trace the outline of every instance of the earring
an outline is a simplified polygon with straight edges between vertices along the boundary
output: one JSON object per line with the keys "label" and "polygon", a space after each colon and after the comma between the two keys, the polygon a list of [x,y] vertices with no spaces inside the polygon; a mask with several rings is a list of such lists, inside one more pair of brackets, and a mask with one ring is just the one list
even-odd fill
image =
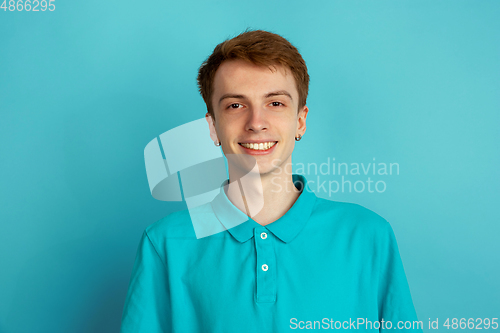
{"label": "earring", "polygon": [[216,142],[214,142],[214,145],[218,147],[221,146],[220,140],[219,142],[218,140],[216,144]]}
{"label": "earring", "polygon": [[298,135],[298,139],[297,137],[295,137],[295,141],[300,141],[302,137],[299,133]]}

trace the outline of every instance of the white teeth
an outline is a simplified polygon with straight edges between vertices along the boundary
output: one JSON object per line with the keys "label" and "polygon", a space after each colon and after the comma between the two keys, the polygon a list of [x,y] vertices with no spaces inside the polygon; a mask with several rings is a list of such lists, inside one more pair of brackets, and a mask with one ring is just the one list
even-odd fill
{"label": "white teeth", "polygon": [[266,150],[272,147],[277,143],[275,142],[267,142],[265,143],[242,143],[240,144],[246,148],[247,148],[255,150]]}

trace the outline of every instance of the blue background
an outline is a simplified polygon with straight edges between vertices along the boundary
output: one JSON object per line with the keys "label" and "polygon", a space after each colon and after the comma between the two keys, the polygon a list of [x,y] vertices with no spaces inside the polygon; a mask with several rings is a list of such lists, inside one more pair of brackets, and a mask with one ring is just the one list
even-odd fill
{"label": "blue background", "polygon": [[[169,213],[184,208],[184,204],[155,201],[150,194],[144,164],[143,148],[151,139],[170,129],[204,116],[205,106],[195,84],[197,69],[218,43],[249,28],[270,30],[286,37],[299,49],[307,63],[311,77],[307,131],[294,153],[294,162],[321,163],[333,158],[338,162],[359,163],[379,162],[400,164],[400,174],[375,178],[386,182],[388,188],[382,193],[317,193],[332,200],[357,202],[379,213],[391,223],[396,234],[417,313],[427,329],[428,319],[500,317],[499,217],[500,33],[500,1],[418,1],[414,0],[374,1],[269,2],[199,1],[55,1],[55,12],[0,12],[0,332],[117,332],[137,247],[143,228]],[[337,179],[332,174],[321,177],[322,181]]]}

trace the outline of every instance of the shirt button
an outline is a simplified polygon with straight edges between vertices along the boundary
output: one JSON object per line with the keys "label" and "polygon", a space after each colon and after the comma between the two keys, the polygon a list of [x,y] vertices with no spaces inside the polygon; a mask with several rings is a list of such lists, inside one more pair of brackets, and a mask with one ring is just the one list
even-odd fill
{"label": "shirt button", "polygon": [[268,265],[267,264],[263,264],[262,266],[262,270],[265,271],[269,270],[268,269]]}
{"label": "shirt button", "polygon": [[267,237],[267,233],[263,232],[261,234],[261,238],[264,239],[268,238]]}

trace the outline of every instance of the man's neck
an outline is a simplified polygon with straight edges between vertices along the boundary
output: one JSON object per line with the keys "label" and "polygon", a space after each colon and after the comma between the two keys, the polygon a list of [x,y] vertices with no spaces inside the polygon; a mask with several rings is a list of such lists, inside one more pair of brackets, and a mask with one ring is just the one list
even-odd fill
{"label": "man's neck", "polygon": [[291,170],[287,172],[260,174],[258,173],[248,174],[243,177],[236,176],[230,172],[230,183],[226,193],[229,200],[239,209],[250,217],[255,221],[263,226],[271,223],[282,217],[293,205],[299,196],[301,194],[294,185]]}

